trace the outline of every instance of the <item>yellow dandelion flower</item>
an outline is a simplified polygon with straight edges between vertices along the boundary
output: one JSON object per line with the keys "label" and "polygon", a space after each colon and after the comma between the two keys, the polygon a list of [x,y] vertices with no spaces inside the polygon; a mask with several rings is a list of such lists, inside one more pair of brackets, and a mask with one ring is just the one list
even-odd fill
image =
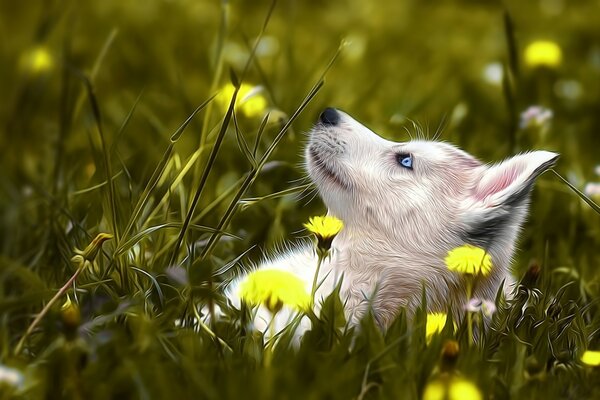
{"label": "yellow dandelion flower", "polygon": [[443,400],[447,398],[446,395],[447,390],[446,386],[444,382],[440,380],[434,380],[427,384],[423,393],[423,400]]}
{"label": "yellow dandelion flower", "polygon": [[581,358],[582,363],[583,363],[589,366],[600,366],[600,351],[591,351],[589,350],[584,352]]}
{"label": "yellow dandelion flower", "polygon": [[469,381],[464,379],[456,379],[451,382],[450,386],[449,395],[450,399],[463,400],[482,400],[482,395],[480,391],[476,385]]}
{"label": "yellow dandelion flower", "polygon": [[449,380],[445,380],[439,379],[429,382],[425,388],[423,395],[423,400],[481,400],[483,397],[480,390],[475,384],[465,379],[459,378],[452,378]]}
{"label": "yellow dandelion flower", "polygon": [[[246,83],[242,83],[237,95],[235,108],[237,111],[250,118],[263,116],[267,108],[268,104],[267,100],[263,93],[263,88],[260,86],[255,86]],[[230,83],[221,89],[216,98],[217,103],[226,113],[236,88]]]}
{"label": "yellow dandelion flower", "polygon": [[447,314],[443,313],[428,313],[426,323],[426,337],[428,341],[431,340],[432,336],[437,333],[441,332],[446,324],[447,318]]}
{"label": "yellow dandelion flower", "polygon": [[486,276],[492,271],[492,262],[491,257],[484,249],[468,244],[456,248],[448,252],[448,254],[445,259],[446,266],[450,270],[465,274],[475,275],[480,274]]}
{"label": "yellow dandelion flower", "polygon": [[562,61],[562,50],[555,42],[549,41],[534,41],[527,46],[525,50],[525,64],[532,68],[543,67],[554,68],[559,66]]}
{"label": "yellow dandelion flower", "polygon": [[245,302],[253,306],[262,304],[274,314],[280,311],[283,306],[285,305],[300,311],[306,310],[310,307],[311,299],[305,288],[304,282],[295,275],[287,271],[271,269],[264,269],[254,271],[247,276],[240,286],[239,295]]}
{"label": "yellow dandelion flower", "polygon": [[54,60],[51,54],[46,47],[38,46],[26,53],[21,57],[21,67],[25,70],[30,72],[34,74],[39,74],[47,71],[53,68],[54,64]]}
{"label": "yellow dandelion flower", "polygon": [[305,223],[304,226],[307,230],[314,234],[317,239],[318,248],[326,252],[329,251],[332,242],[334,238],[342,229],[344,225],[341,220],[333,216],[316,216],[310,218],[308,223]]}

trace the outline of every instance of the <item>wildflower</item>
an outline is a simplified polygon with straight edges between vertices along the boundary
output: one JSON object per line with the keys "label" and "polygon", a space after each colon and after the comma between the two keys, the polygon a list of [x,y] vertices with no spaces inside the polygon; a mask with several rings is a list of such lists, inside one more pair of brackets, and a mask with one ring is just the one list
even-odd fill
{"label": "wildflower", "polygon": [[311,217],[308,223],[304,224],[305,228],[316,236],[318,249],[326,253],[330,250],[332,242],[335,237],[343,228],[343,222],[334,216],[318,216],[314,217]]}
{"label": "wildflower", "polygon": [[3,388],[4,386],[21,387],[23,383],[24,379],[23,374],[16,369],[8,367],[4,365],[0,364],[0,388]]}
{"label": "wildflower", "polygon": [[476,312],[474,313],[482,312],[485,317],[491,317],[496,311],[496,307],[494,302],[487,300],[483,300],[475,298],[471,298],[465,308],[469,312]]}
{"label": "wildflower", "polygon": [[573,79],[561,79],[556,82],[554,86],[554,91],[558,97],[570,101],[575,101],[581,98],[584,93],[584,88],[581,82]]}
{"label": "wildflower", "polygon": [[450,400],[480,400],[483,398],[481,392],[475,384],[468,380],[456,377],[453,377],[449,379],[437,379],[429,382],[425,388],[423,395],[423,400],[441,400],[445,399]]}
{"label": "wildflower", "polygon": [[549,126],[553,117],[553,111],[538,105],[528,107],[525,111],[521,113],[520,118],[520,122],[519,127],[522,129],[531,128],[536,129],[546,130]]}
{"label": "wildflower", "polygon": [[502,64],[498,62],[494,62],[485,66],[483,73],[483,79],[488,83],[492,85],[499,86],[501,85],[504,78],[504,72]]}
{"label": "wildflower", "polygon": [[[263,115],[267,107],[268,103],[266,98],[263,94],[263,88],[260,86],[254,86],[246,83],[242,83],[237,94],[235,109],[247,117],[259,117]],[[222,88],[216,99],[217,102],[223,110],[227,110],[235,91],[233,84],[229,84]]]}
{"label": "wildflower", "polygon": [[318,288],[318,279],[321,266],[324,259],[329,256],[332,242],[335,237],[343,228],[343,222],[334,216],[316,216],[310,218],[308,223],[304,224],[305,228],[315,235],[316,241],[316,247],[318,259],[311,290],[311,302],[314,302],[316,292]]}
{"label": "wildflower", "polygon": [[113,238],[113,235],[106,233],[99,233],[90,243],[83,251],[78,249],[74,250],[76,254],[72,259],[72,261],[77,262],[82,260],[87,261],[93,262],[95,259],[104,242]]}
{"label": "wildflower", "polygon": [[590,182],[589,184],[588,182],[584,188],[584,194],[589,197],[600,197],[600,183],[594,182]]}
{"label": "wildflower", "polygon": [[532,68],[543,67],[554,68],[559,66],[562,61],[562,49],[554,42],[541,40],[543,41],[534,41],[527,46],[525,50],[525,63]]}
{"label": "wildflower", "polygon": [[25,70],[33,74],[39,74],[43,73],[52,69],[54,65],[54,61],[52,56],[48,49],[42,46],[37,46],[28,52],[22,55],[21,60],[21,67]]}
{"label": "wildflower", "polygon": [[446,324],[447,318],[447,314],[443,313],[428,313],[426,323],[426,338],[429,343],[434,334],[441,332]]}
{"label": "wildflower", "polygon": [[581,358],[582,363],[583,363],[589,366],[593,366],[595,367],[600,366],[600,351],[592,351],[588,350],[583,353],[583,354]]}
{"label": "wildflower", "polygon": [[445,262],[449,270],[458,272],[463,274],[474,275],[487,275],[491,272],[492,266],[491,256],[483,249],[472,245],[466,244],[449,251],[445,259]]}
{"label": "wildflower", "polygon": [[257,270],[249,274],[240,286],[240,296],[244,301],[254,306],[263,304],[271,313],[276,314],[285,305],[298,310],[303,311],[308,309],[311,301],[310,297],[305,288],[303,281],[295,275],[287,271],[271,269],[265,269],[261,270]]}

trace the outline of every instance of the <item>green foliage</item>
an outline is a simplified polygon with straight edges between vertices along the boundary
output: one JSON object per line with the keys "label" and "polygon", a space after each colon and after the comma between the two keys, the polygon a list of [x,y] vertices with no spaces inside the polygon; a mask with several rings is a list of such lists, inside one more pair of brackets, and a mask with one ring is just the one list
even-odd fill
{"label": "green foliage", "polygon": [[[476,383],[486,398],[600,398],[600,370],[583,366],[579,359],[585,349],[600,349],[599,279],[600,218],[597,197],[582,194],[586,183],[600,181],[593,168],[599,163],[600,37],[595,17],[600,11],[596,1],[484,2],[304,2],[155,0],[146,2],[53,0],[34,3],[0,2],[0,82],[4,92],[0,110],[0,375],[9,367],[23,379],[14,385],[0,379],[0,399],[17,398],[216,398],[420,398],[428,381],[451,371]],[[268,338],[251,329],[252,309],[231,307],[222,293],[225,285],[284,240],[291,240],[308,216],[324,213],[300,167],[303,136],[324,106],[338,106],[391,140],[407,140],[414,134],[450,140],[483,160],[497,160],[523,150],[542,147],[562,154],[557,170],[565,181],[550,173],[539,179],[514,265],[517,276],[524,276],[512,299],[497,298],[498,310],[490,321],[476,315],[476,345],[470,346],[465,321],[448,320],[443,331],[427,343],[425,304],[412,316],[402,310],[385,332],[370,313],[356,326],[347,326],[338,289],[324,301],[320,314],[303,316],[313,326],[300,340],[292,334],[301,317],[277,337],[272,353]],[[14,352],[34,318],[78,269],[71,261],[75,248],[84,249],[100,231],[114,234],[90,266],[81,271],[68,293],[81,310],[81,324],[75,328],[66,323],[58,301],[24,342],[23,351]],[[522,55],[527,44],[540,38],[554,41],[562,48],[562,63],[555,68],[527,66]],[[233,105],[236,98],[247,96],[246,85],[258,86],[267,106],[258,116]],[[553,111],[551,124],[522,124],[519,117],[530,105],[541,105]],[[459,356],[448,368],[441,353],[451,337],[459,342]],[[223,102],[218,93],[231,84],[233,95]]]}

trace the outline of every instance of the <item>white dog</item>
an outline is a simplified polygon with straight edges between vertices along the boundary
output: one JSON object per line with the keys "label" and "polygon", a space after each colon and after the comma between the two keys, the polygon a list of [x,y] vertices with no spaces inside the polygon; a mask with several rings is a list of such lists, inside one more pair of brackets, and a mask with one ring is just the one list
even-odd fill
{"label": "white dog", "polygon": [[[343,276],[341,294],[349,321],[354,324],[370,309],[382,328],[390,324],[401,307],[406,307],[410,313],[420,304],[423,285],[426,289],[428,308],[432,311],[446,311],[450,304],[460,311],[467,303],[463,278],[446,267],[444,260],[449,250],[465,244],[471,244],[485,249],[493,259],[492,273],[477,283],[473,297],[493,300],[502,283],[510,290],[514,281],[509,268],[518,234],[528,211],[529,195],[536,178],[555,163],[558,154],[546,151],[536,151],[520,154],[495,165],[486,165],[467,153],[447,143],[419,140],[397,143],[382,138],[341,111],[329,108],[321,114],[319,121],[312,129],[306,152],[307,169],[330,213],[344,221],[344,228],[334,240],[332,258],[321,267],[319,280],[324,282],[317,293],[317,300],[326,297]],[[304,244],[262,264],[258,268],[283,269],[294,273],[306,283],[307,292],[311,287],[318,259],[311,244]],[[256,321],[257,328],[263,329],[270,319],[267,311],[260,308]],[[227,288],[227,293],[234,304],[238,304],[237,291],[242,277]],[[290,313],[278,313],[277,330],[281,329]]]}

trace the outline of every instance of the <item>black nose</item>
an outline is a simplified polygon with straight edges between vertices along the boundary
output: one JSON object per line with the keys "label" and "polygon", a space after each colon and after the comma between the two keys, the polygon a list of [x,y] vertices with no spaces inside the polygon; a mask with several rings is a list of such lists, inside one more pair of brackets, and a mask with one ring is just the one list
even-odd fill
{"label": "black nose", "polygon": [[326,125],[336,125],[339,123],[340,119],[340,115],[335,108],[326,108],[320,115],[319,119],[321,123],[322,123]]}

